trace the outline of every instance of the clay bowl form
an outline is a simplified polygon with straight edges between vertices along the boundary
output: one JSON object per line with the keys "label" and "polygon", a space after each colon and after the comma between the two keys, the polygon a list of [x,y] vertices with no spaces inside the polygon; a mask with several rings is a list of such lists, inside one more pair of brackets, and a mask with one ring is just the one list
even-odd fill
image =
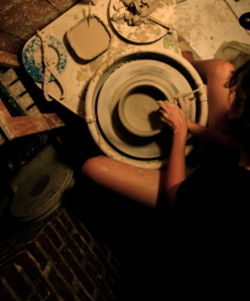
{"label": "clay bowl form", "polygon": [[159,111],[159,107],[156,100],[163,100],[167,98],[164,92],[164,88],[158,84],[153,82],[148,79],[146,80],[137,78],[134,83],[130,83],[126,88],[120,98],[118,106],[118,114],[121,122],[124,127],[131,133],[137,136],[142,137],[151,137],[160,133],[165,124],[161,119]]}

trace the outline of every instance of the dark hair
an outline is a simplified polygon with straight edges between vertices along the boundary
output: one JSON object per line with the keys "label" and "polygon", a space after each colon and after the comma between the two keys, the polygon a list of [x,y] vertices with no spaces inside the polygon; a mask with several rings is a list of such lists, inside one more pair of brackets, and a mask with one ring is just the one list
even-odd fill
{"label": "dark hair", "polygon": [[240,118],[236,120],[233,120],[230,122],[231,124],[232,135],[240,142],[242,146],[246,148],[250,151],[250,60],[248,60],[234,72],[230,80],[229,84],[229,88],[235,91],[234,105],[243,104],[243,112]]}

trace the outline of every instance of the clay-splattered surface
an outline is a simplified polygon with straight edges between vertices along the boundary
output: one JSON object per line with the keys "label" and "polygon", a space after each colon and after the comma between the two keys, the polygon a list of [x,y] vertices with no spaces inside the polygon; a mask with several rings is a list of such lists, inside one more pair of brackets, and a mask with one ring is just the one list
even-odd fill
{"label": "clay-splattered surface", "polygon": [[[75,58],[75,56],[72,50],[69,46],[65,37],[65,34],[83,18],[83,9],[87,14],[88,10],[88,6],[82,2],[74,6],[58,18],[45,27],[44,28],[44,32],[49,35],[54,36],[56,39],[64,42],[67,52],[67,65],[64,72],[62,73],[62,77],[65,83],[70,82],[71,84],[68,95],[61,104],[78,115],[85,118],[85,107],[84,100],[87,90],[89,81],[96,71],[103,63],[105,61],[109,59],[108,64],[110,63],[110,59],[112,59],[116,56],[122,56],[122,53],[129,48],[139,47],[139,48],[148,46],[146,45],[136,45],[123,41],[112,29],[110,25],[107,11],[109,2],[105,0],[98,1],[96,5],[91,7],[91,14],[98,16],[105,25],[111,36],[111,43],[109,49],[94,60],[87,63]],[[56,94],[59,90],[56,84],[54,82],[50,84],[51,93],[53,90],[53,95],[60,96]],[[159,47],[160,49],[164,48],[164,42],[159,40],[150,46]],[[24,47],[24,51],[26,49],[27,43],[29,44],[31,40],[29,39]],[[37,85],[42,88],[40,84]]]}
{"label": "clay-splattered surface", "polygon": [[201,59],[209,59],[213,58],[216,52],[224,42],[236,41],[236,42],[249,44],[250,36],[246,30],[240,26],[237,16],[240,12],[246,12],[250,10],[250,0],[244,0],[239,1],[205,0],[201,1],[197,0],[188,0],[178,4],[178,8],[176,11],[176,29],[180,35],[182,35],[189,43],[192,49],[198,54]]}

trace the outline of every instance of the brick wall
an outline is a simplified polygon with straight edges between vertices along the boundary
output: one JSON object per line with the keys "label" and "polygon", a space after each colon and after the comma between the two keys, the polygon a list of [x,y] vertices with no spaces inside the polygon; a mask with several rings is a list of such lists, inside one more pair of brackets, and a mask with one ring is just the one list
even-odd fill
{"label": "brick wall", "polygon": [[108,301],[117,300],[118,290],[120,278],[120,265],[114,255],[104,242],[94,238],[87,228],[73,215],[67,209],[61,208],[27,245],[25,249],[17,254],[9,263],[4,265],[0,271],[0,300],[6,301],[17,300],[77,300]]}

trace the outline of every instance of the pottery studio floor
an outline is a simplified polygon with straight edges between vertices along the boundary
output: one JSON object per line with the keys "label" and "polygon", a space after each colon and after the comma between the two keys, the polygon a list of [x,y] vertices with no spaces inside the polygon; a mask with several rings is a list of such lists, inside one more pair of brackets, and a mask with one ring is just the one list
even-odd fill
{"label": "pottery studio floor", "polygon": [[243,13],[250,12],[250,0],[191,0],[177,1],[176,18],[176,30],[189,42],[191,46],[201,59],[209,59],[215,57],[220,49],[227,43],[234,41],[234,46],[238,42],[242,47],[241,43],[250,45],[250,31],[245,30],[239,23],[238,19]]}

